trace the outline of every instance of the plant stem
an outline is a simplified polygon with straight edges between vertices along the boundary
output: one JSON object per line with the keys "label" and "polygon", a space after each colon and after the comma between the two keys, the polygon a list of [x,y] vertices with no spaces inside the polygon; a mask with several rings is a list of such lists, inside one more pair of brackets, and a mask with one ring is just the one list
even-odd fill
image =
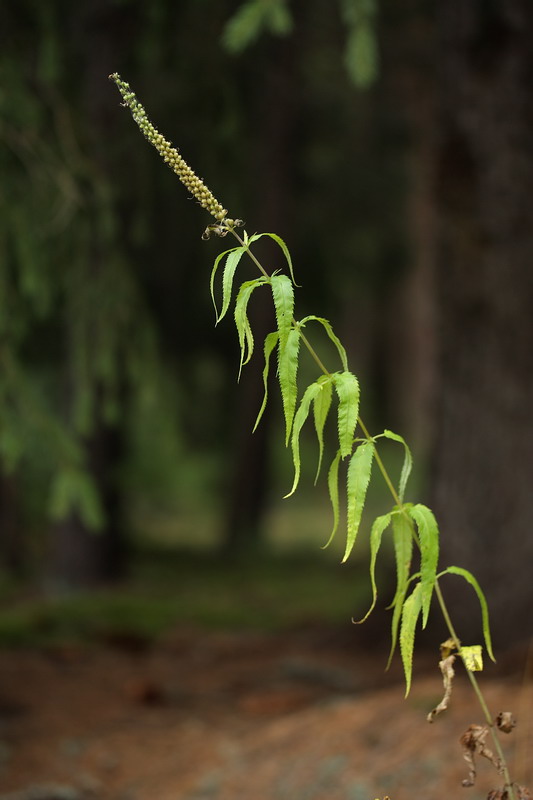
{"label": "plant stem", "polygon": [[[495,730],[494,722],[475,674],[465,665],[465,669],[486,721],[499,759],[509,800],[517,800],[502,746]],[[376,446],[375,447],[375,459],[384,480],[399,510],[404,513],[410,525],[413,535],[418,546],[419,542],[411,517],[407,514]],[[461,645],[460,640],[455,630],[437,578],[435,582],[435,592],[447,629],[460,656]],[[270,276],[250,249],[249,245],[240,237],[233,227],[229,229],[260,271],[269,280]],[[311,344],[300,329],[300,336],[310,355],[322,372],[327,376],[331,374],[326,368]],[[367,439],[373,440],[361,417],[359,415],[358,423]],[[297,322],[293,318],[293,325],[297,328]]]}

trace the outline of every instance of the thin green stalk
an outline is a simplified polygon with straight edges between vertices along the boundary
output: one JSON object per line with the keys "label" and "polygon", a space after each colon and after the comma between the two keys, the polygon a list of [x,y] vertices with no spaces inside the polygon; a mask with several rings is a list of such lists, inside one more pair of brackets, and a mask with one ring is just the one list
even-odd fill
{"label": "thin green stalk", "polygon": [[[478,681],[473,672],[465,666],[466,672],[483,713],[499,758],[507,792],[510,800],[517,800],[504,753],[499,739],[496,733],[493,720]],[[446,626],[459,654],[461,645],[453,624],[437,578],[435,582],[435,592]],[[384,480],[399,510],[404,512],[404,505],[401,501],[386,467],[378,451],[375,445],[375,459]],[[271,278],[250,248],[238,234],[232,226],[230,231],[244,248],[251,259],[263,275],[267,278]],[[300,336],[310,355],[322,372],[329,377],[330,373],[326,368],[313,347],[301,330]],[[367,439],[372,440],[371,434],[359,415],[358,423]],[[416,542],[419,547],[419,542],[411,517],[405,512]],[[297,322],[293,318],[293,323],[296,328]]]}

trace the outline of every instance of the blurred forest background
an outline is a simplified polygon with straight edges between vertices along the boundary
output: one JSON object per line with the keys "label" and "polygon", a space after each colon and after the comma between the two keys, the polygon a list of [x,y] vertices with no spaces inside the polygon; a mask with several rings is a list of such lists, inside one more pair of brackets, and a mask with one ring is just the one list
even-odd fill
{"label": "blurred forest background", "polygon": [[[256,567],[272,554],[316,560],[308,592],[326,605],[333,589],[321,590],[318,570],[329,571],[348,621],[369,580],[320,551],[332,524],[324,482],[312,491],[316,452],[312,437],[305,445],[306,485],[295,499],[280,501],[292,482],[290,456],[283,448],[280,407],[276,398],[255,435],[250,434],[262,396],[260,348],[237,386],[238,346],[230,321],[215,329],[209,287],[210,264],[226,243],[199,238],[209,219],[140,136],[107,75],[116,71],[132,85],[153,122],[176,146],[234,217],[244,218],[248,232],[276,231],[291,248],[298,282],[297,313],[326,316],[344,342],[363,389],[363,415],[374,433],[388,426],[410,441],[418,469],[409,499],[430,503],[441,521],[443,566],[453,563],[472,569],[488,595],[499,642],[531,636],[533,447],[531,355],[533,351],[533,104],[533,7],[528,0],[345,0],[336,3],[319,0],[77,0],[9,0],[2,4],[0,66],[0,567],[6,604],[15,586],[31,584],[55,593],[112,584],[161,553],[168,581],[194,583],[200,555],[210,560],[207,604],[215,602],[217,580],[235,581],[234,565],[251,552]],[[457,628],[467,636],[480,625],[475,600],[451,583],[444,591],[461,615]],[[252,310],[258,340],[271,329],[271,310],[257,301]],[[285,608],[291,608],[295,565],[280,580]],[[377,493],[370,501],[381,514],[390,501]],[[263,254],[277,268],[275,249]]]}

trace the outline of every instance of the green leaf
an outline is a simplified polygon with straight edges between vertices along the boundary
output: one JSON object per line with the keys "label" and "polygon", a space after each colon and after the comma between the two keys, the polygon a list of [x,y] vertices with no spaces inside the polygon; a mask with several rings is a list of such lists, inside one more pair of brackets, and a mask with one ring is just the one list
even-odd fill
{"label": "green leaf", "polygon": [[478,598],[480,605],[482,617],[482,626],[486,649],[492,661],[496,661],[493,651],[490,629],[488,605],[484,594],[478,582],[472,573],[462,567],[451,566],[438,575],[440,577],[446,574],[454,574],[463,577],[473,588]]}
{"label": "green leaf", "polygon": [[253,432],[255,432],[265,410],[268,398],[268,377],[269,373],[270,357],[279,340],[279,335],[277,331],[275,331],[266,336],[264,344],[264,350],[265,366],[263,372],[264,396],[262,404],[254,425]]}
{"label": "green leaf", "polygon": [[391,605],[393,608],[393,613],[391,627],[391,646],[386,668],[388,670],[390,666],[396,647],[398,636],[399,625],[405,597],[409,586],[412,582],[420,577],[420,573],[416,573],[412,575],[404,586],[401,591],[397,591],[394,599]]}
{"label": "green leaf", "polygon": [[403,604],[400,635],[400,648],[405,675],[406,687],[405,697],[407,697],[409,693],[411,685],[413,652],[414,646],[416,625],[422,608],[423,598],[423,587],[421,582],[418,582],[413,591]]}
{"label": "green leaf", "polygon": [[217,325],[225,315],[230,305],[232,288],[235,272],[239,262],[246,250],[244,247],[238,247],[231,251],[228,255],[224,269],[223,278],[223,303],[221,312],[217,319]]}
{"label": "green leaf", "polygon": [[328,490],[333,513],[333,528],[326,544],[322,546],[322,549],[326,549],[330,544],[333,539],[338,528],[339,520],[339,498],[338,475],[341,456],[340,450],[339,449],[331,464],[328,473]]}
{"label": "green leaf", "polygon": [[285,345],[282,349],[280,340],[278,348],[278,373],[283,405],[286,428],[286,446],[288,445],[290,437],[297,398],[297,381],[298,359],[300,343],[300,333],[298,329],[292,328],[289,332]]}
{"label": "green leaf", "polygon": [[439,532],[436,520],[432,512],[426,505],[416,504],[408,509],[409,515],[416,523],[418,530],[421,555],[421,575],[423,619],[423,629],[426,626],[430,608],[431,600],[435,584],[439,553]]}
{"label": "green leaf", "polygon": [[305,391],[295,416],[294,421],[291,440],[294,468],[295,473],[292,487],[289,493],[285,497],[291,496],[296,489],[299,482],[300,474],[300,458],[299,441],[301,429],[309,414],[311,404],[321,390],[321,386],[318,382],[314,382]]}
{"label": "green leaf", "polygon": [[315,477],[315,485],[320,472],[323,456],[324,445],[323,436],[324,427],[331,404],[332,398],[332,387],[331,378],[324,376],[317,381],[320,387],[320,391],[314,399],[313,404],[315,429],[319,447],[319,455],[317,469]]}
{"label": "green leaf", "polygon": [[352,551],[358,531],[364,506],[371,473],[372,462],[374,457],[375,447],[373,442],[363,442],[356,450],[352,456],[348,467],[347,484],[347,541],[342,563],[346,561]]}
{"label": "green leaf", "polygon": [[265,25],[267,17],[266,14],[267,8],[263,0],[248,0],[248,2],[244,2],[232,17],[227,22],[222,35],[222,43],[228,52],[236,54],[242,52],[257,39]]}
{"label": "green leaf", "polygon": [[281,349],[285,347],[286,340],[293,325],[294,293],[293,286],[289,278],[285,275],[272,275],[271,284]]}
{"label": "green leaf", "polygon": [[391,522],[392,516],[392,512],[387,514],[377,517],[372,526],[370,537],[370,566],[369,570],[370,574],[372,590],[372,602],[370,607],[364,617],[357,621],[357,624],[363,623],[369,616],[375,607],[377,599],[377,588],[375,578],[375,571],[376,563],[382,539],[383,534]]}
{"label": "green leaf", "polygon": [[346,351],[343,345],[333,331],[332,327],[328,320],[314,315],[309,315],[300,321],[300,326],[302,327],[309,321],[315,321],[320,323],[324,328],[328,336],[336,347],[340,357],[342,365],[344,371],[348,372],[348,365]]}
{"label": "green leaf", "polygon": [[404,596],[408,581],[410,572],[413,548],[413,531],[412,526],[405,514],[401,512],[395,512],[392,518],[393,538],[396,566],[397,583],[395,595],[391,607],[395,605],[398,598]]}
{"label": "green leaf", "polygon": [[213,268],[211,273],[210,284],[210,291],[212,300],[215,310],[217,320],[217,324],[220,318],[218,314],[214,291],[214,286],[215,276],[219,265],[222,259],[227,255],[242,248],[237,247],[226,250],[219,254],[215,260]]}
{"label": "green leaf", "polygon": [[391,440],[398,442],[404,446],[404,459],[401,472],[399,484],[399,491],[398,493],[400,502],[403,503],[404,496],[407,483],[409,477],[412,469],[412,457],[410,449],[404,439],[399,435],[389,430],[384,430],[383,436]]}
{"label": "green leaf", "polygon": [[239,372],[239,378],[243,366],[248,363],[252,355],[254,347],[254,341],[253,336],[247,315],[247,308],[249,300],[254,290],[259,286],[264,285],[267,279],[263,277],[254,280],[245,282],[241,285],[236,300],[234,316],[237,329],[241,354]]}
{"label": "green leaf", "polygon": [[288,247],[282,238],[278,235],[274,233],[261,233],[259,234],[255,234],[249,238],[249,244],[254,242],[265,236],[269,237],[278,244],[282,251],[287,262],[292,282],[296,286],[298,286],[295,281],[292,261]]}
{"label": "green leaf", "polygon": [[360,394],[358,380],[352,373],[346,371],[344,372],[335,373],[332,377],[339,399],[338,416],[338,430],[340,448],[342,459],[351,453],[356,424],[357,424],[359,405],[359,398]]}

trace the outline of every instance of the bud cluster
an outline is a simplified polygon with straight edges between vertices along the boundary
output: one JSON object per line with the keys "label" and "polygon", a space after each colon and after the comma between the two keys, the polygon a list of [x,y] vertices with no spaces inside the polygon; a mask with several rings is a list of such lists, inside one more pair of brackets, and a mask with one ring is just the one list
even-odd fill
{"label": "bud cluster", "polygon": [[157,150],[164,160],[173,170],[181,181],[201,205],[220,222],[224,220],[228,211],[219,203],[203,182],[188,165],[175,147],[161,135],[147,117],[146,111],[130,88],[129,84],[123,81],[117,73],[113,73],[108,77],[115,83],[123,98],[125,106],[129,108],[135,121],[146,138]]}

